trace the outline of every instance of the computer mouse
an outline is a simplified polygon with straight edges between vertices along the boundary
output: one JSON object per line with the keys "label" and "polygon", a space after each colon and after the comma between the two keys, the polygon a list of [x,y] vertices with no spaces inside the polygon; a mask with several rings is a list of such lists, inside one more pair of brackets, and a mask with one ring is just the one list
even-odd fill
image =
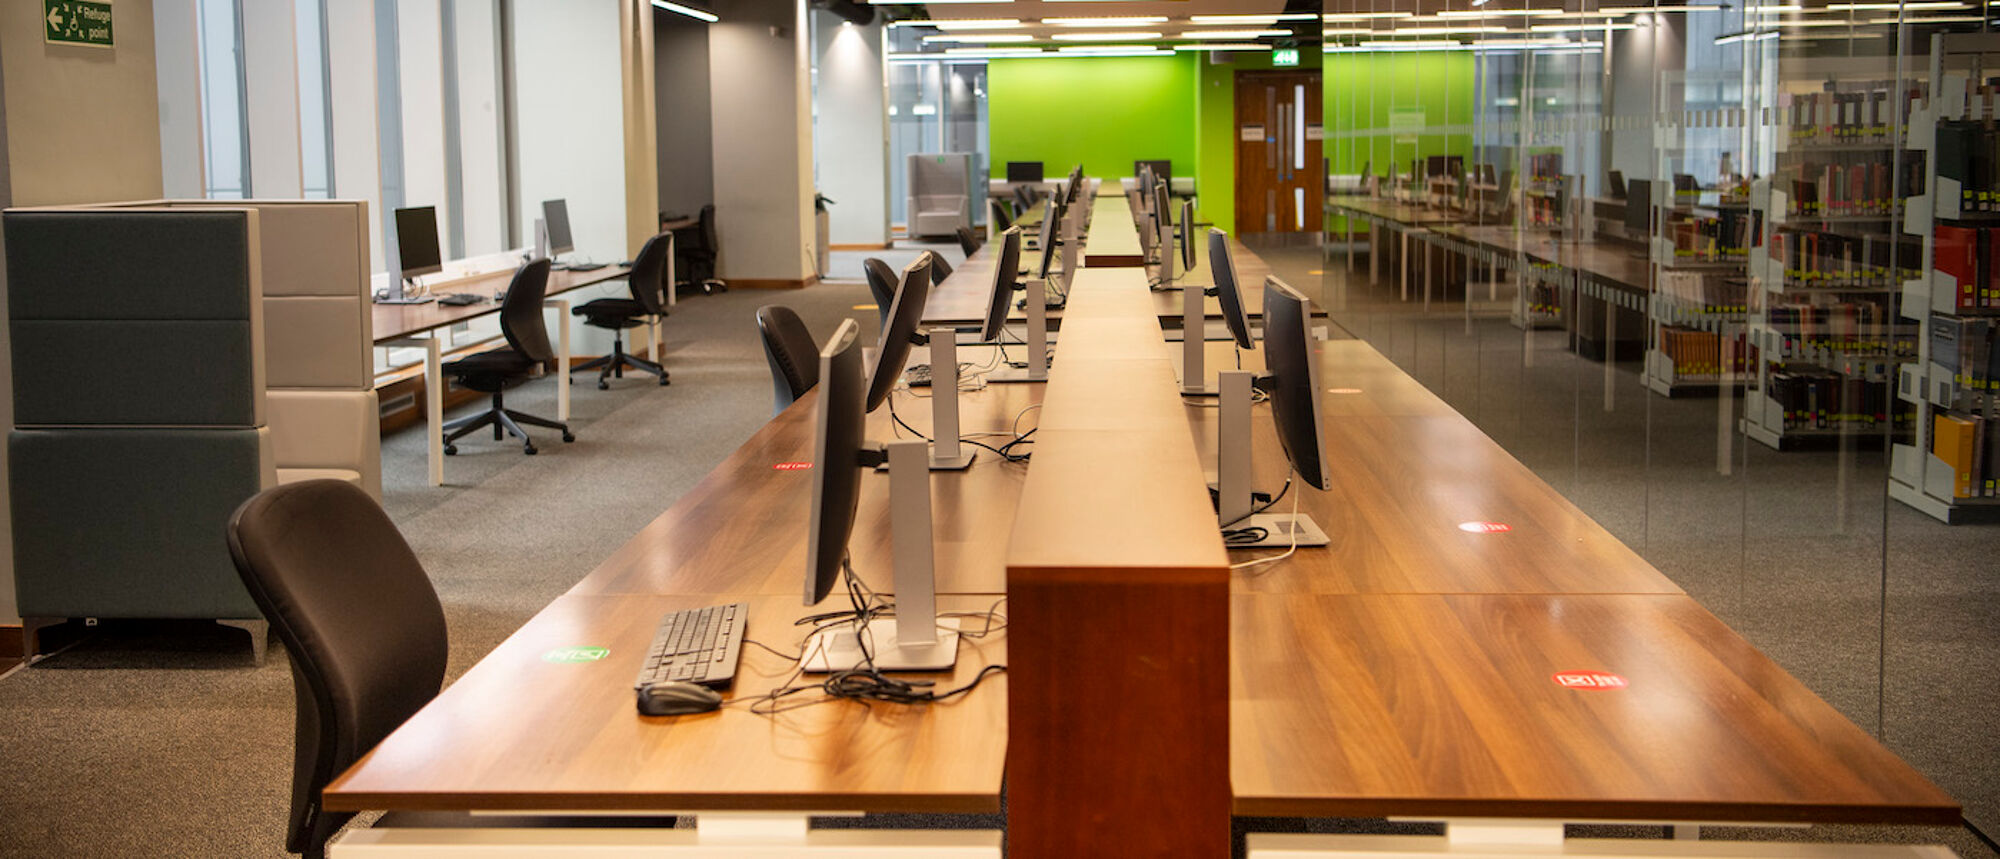
{"label": "computer mouse", "polygon": [[720,694],[704,686],[685,682],[654,682],[637,689],[637,707],[641,714],[652,716],[667,716],[710,712],[720,708],[722,701]]}

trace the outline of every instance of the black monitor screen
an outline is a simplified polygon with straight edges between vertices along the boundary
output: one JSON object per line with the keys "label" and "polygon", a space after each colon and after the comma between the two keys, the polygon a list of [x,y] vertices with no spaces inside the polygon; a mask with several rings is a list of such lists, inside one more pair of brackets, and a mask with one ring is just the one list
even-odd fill
{"label": "black monitor screen", "polygon": [[1628,188],[1622,171],[1616,170],[1610,170],[1607,176],[1607,192],[1610,198],[1620,200],[1626,199],[1628,194]]}
{"label": "black monitor screen", "polygon": [[1640,234],[1646,234],[1650,231],[1651,200],[1652,182],[1644,179],[1631,181],[1627,185],[1626,210],[1625,222],[1628,230]]}
{"label": "black monitor screen", "polygon": [[435,207],[417,207],[394,210],[394,219],[402,278],[409,278],[441,271],[442,267]]}
{"label": "black monitor screen", "polygon": [[845,319],[819,354],[820,384],[815,423],[814,465],[810,473],[812,488],[809,517],[809,544],[803,594],[806,605],[817,604],[831,592],[840,577],[858,507],[862,447],[865,443],[866,386],[862,374],[857,322]]}
{"label": "black monitor screen", "polygon": [[565,199],[543,201],[542,205],[549,243],[548,253],[551,257],[573,251],[574,247],[572,234]]}
{"label": "black monitor screen", "polygon": [[1043,162],[1037,161],[1008,161],[1006,165],[1006,181],[1010,183],[1038,183],[1044,181],[1044,169]]}
{"label": "black monitor screen", "polygon": [[886,323],[883,327],[877,347],[866,400],[866,411],[873,412],[885,402],[904,369],[927,302],[929,291],[932,254],[926,251],[906,266],[900,274]]}
{"label": "black monitor screen", "polygon": [[1045,211],[1038,238],[1041,257],[1035,277],[1044,280],[1048,278],[1053,262],[1056,247],[1060,242],[1059,222],[1066,216],[1066,203],[1055,202]]}
{"label": "black monitor screen", "polygon": [[1021,250],[1021,232],[1019,226],[1011,227],[1002,234],[1002,249],[998,259],[990,289],[987,313],[981,333],[982,342],[997,342],[1000,336],[1008,314],[1008,308],[1017,281]]}
{"label": "black monitor screen", "polygon": [[1171,182],[1171,160],[1161,160],[1147,160],[1135,161],[1134,176],[1140,175],[1143,169],[1150,168],[1152,176],[1156,181]]}
{"label": "black monitor screen", "polygon": [[1265,335],[1264,350],[1269,375],[1264,386],[1270,397],[1273,419],[1281,444],[1298,476],[1308,485],[1323,490],[1330,486],[1319,413],[1319,372],[1311,337],[1310,301],[1275,277],[1267,277],[1264,292]]}

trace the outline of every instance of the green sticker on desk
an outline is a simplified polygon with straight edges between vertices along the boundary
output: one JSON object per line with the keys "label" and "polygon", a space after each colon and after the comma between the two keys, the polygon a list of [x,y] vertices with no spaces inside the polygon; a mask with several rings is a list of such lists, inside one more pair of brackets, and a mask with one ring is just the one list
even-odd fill
{"label": "green sticker on desk", "polygon": [[543,661],[553,663],[582,663],[598,661],[607,657],[611,651],[607,648],[601,647],[565,647],[551,650],[542,655]]}

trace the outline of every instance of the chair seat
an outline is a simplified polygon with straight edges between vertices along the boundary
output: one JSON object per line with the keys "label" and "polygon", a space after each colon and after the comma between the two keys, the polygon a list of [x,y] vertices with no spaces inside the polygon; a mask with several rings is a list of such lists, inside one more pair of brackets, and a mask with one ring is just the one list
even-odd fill
{"label": "chair seat", "polygon": [[362,478],[361,472],[349,469],[327,468],[294,468],[278,467],[276,471],[276,478],[279,485],[283,485],[321,479],[339,480],[360,487]]}
{"label": "chair seat", "polygon": [[644,306],[636,300],[627,298],[602,298],[593,300],[573,309],[571,315],[585,317],[586,324],[606,328],[632,328],[643,324],[642,319],[649,315]]}
{"label": "chair seat", "polygon": [[442,368],[444,373],[457,379],[462,386],[477,391],[490,393],[523,381],[530,377],[538,362],[511,349],[498,349],[469,356],[463,359],[447,363]]}

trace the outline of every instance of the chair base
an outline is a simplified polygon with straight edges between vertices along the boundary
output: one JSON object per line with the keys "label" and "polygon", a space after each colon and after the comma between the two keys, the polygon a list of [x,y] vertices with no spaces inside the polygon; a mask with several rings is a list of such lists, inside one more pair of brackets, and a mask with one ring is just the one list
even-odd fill
{"label": "chair base", "polygon": [[502,393],[493,392],[491,408],[483,412],[451,421],[444,425],[444,454],[457,455],[455,441],[477,430],[491,426],[495,442],[510,434],[522,440],[524,455],[535,455],[538,451],[531,439],[520,425],[524,424],[559,430],[564,443],[574,442],[575,437],[563,423],[505,408]]}
{"label": "chair base", "polygon": [[650,373],[658,377],[658,385],[665,386],[670,384],[670,373],[658,363],[630,355],[624,350],[621,337],[614,337],[613,353],[590,360],[570,369],[571,374],[593,370],[599,370],[598,386],[600,390],[609,389],[609,378],[623,378],[625,369],[629,368]]}

